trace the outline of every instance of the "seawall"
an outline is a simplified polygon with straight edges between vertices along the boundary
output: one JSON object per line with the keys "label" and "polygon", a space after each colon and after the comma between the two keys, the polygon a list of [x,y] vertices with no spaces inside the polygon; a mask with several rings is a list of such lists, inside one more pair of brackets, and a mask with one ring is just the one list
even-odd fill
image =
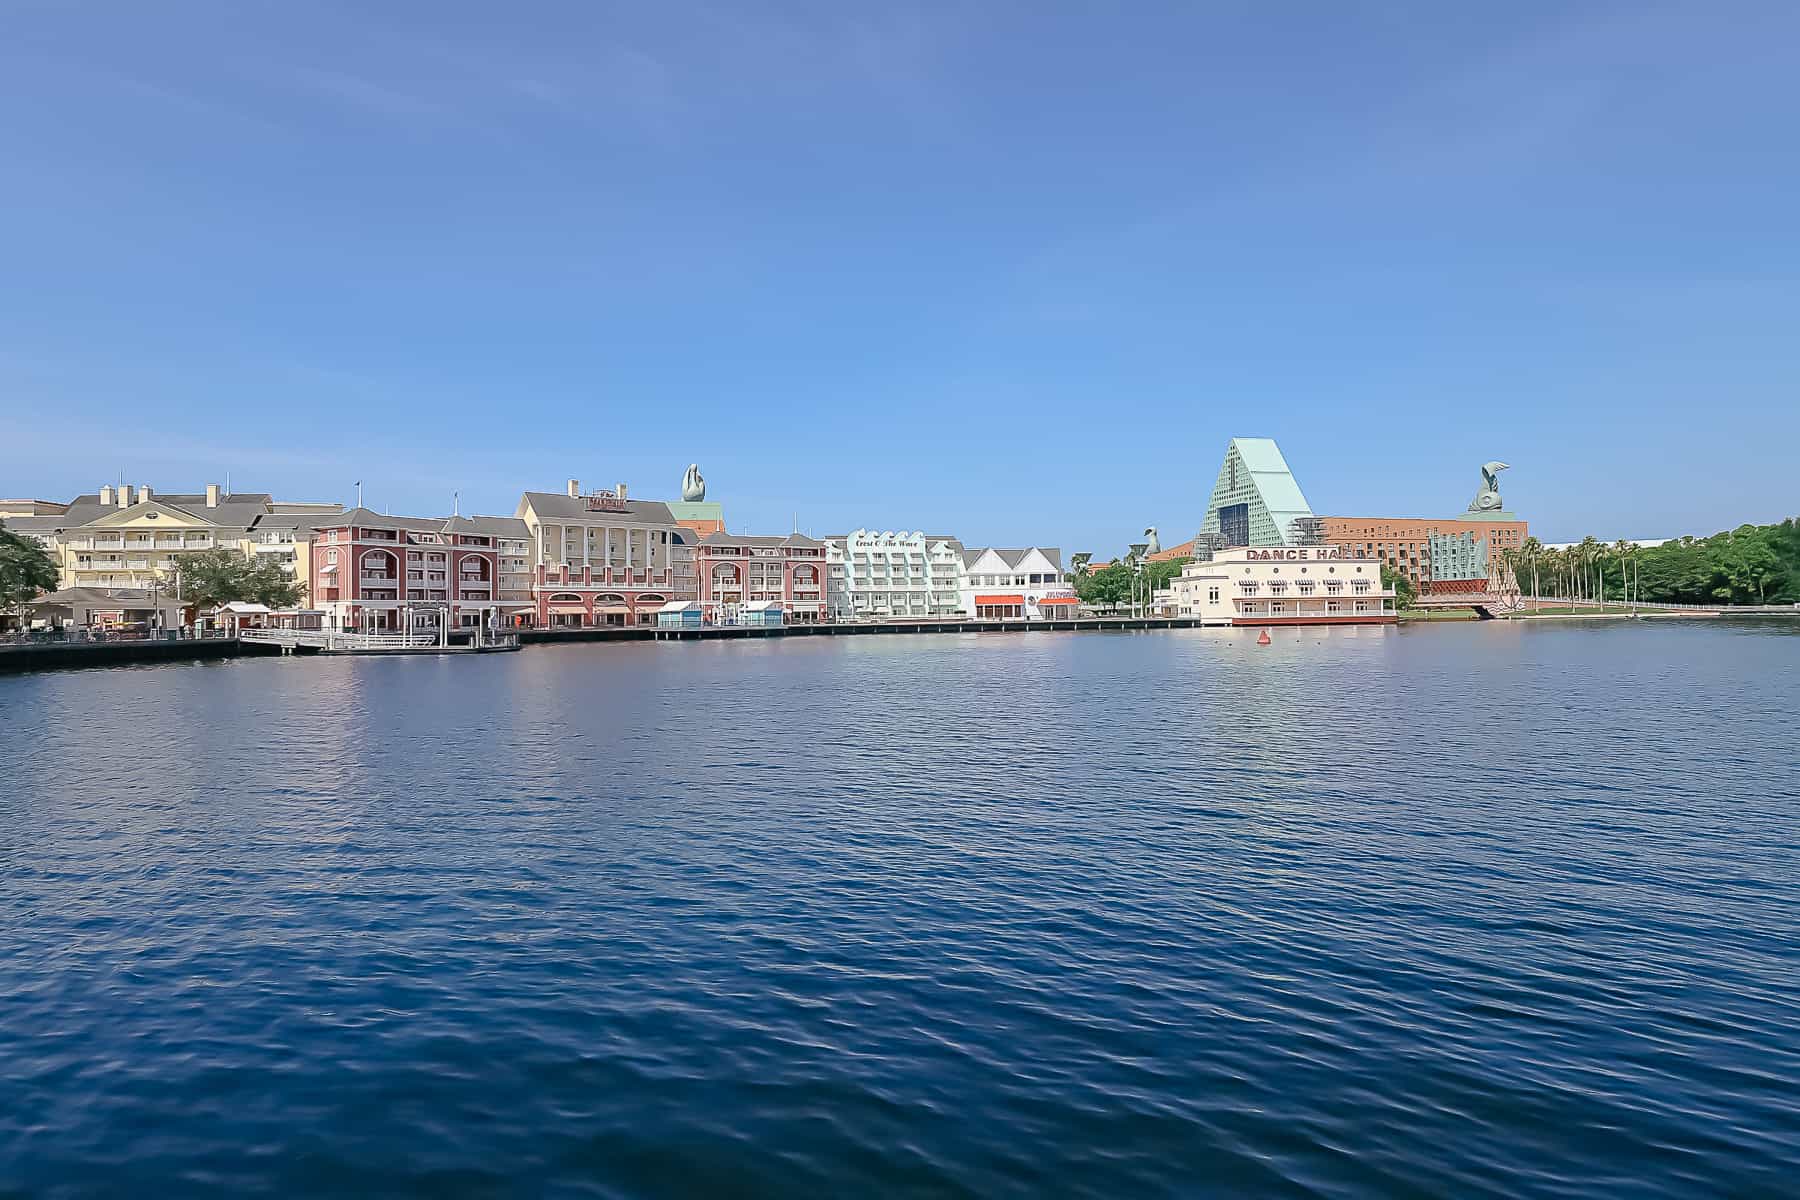
{"label": "seawall", "polygon": [[799,624],[779,627],[709,626],[690,628],[626,627],[615,628],[521,631],[520,640],[525,645],[577,642],[665,640],[709,640],[727,638],[803,637],[839,637],[890,634],[991,633],[1026,634],[1044,632],[1142,630],[1197,628],[1202,624],[1197,617],[1172,618],[1092,618],[1028,621],[964,620],[874,622],[847,624]]}
{"label": "seawall", "polygon": [[263,647],[248,648],[233,637],[170,641],[57,642],[0,647],[0,674],[37,670],[112,666],[164,662],[220,659],[266,651]]}

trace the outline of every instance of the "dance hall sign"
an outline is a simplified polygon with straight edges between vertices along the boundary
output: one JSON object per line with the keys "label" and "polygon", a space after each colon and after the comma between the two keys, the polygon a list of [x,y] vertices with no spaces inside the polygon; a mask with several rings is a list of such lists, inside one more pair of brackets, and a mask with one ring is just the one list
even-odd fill
{"label": "dance hall sign", "polygon": [[1365,554],[1338,546],[1322,547],[1274,548],[1264,549],[1251,548],[1245,551],[1246,561],[1320,561],[1364,558]]}

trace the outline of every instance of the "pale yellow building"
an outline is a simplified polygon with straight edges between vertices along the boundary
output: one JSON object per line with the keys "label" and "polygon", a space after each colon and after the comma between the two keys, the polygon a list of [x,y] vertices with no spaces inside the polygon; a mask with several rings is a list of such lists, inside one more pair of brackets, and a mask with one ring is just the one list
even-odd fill
{"label": "pale yellow building", "polygon": [[183,556],[225,547],[250,556],[274,556],[303,587],[310,577],[308,557],[312,521],[342,511],[342,505],[279,502],[266,493],[231,494],[212,484],[199,494],[160,494],[145,486],[106,486],[72,501],[62,513],[5,518],[8,529],[42,540],[57,562],[63,588],[144,588],[173,579]]}

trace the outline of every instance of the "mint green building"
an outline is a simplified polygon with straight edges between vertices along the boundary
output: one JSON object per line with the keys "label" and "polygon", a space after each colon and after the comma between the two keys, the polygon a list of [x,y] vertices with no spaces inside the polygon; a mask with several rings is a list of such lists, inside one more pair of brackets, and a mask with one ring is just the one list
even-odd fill
{"label": "mint green building", "polygon": [[1294,522],[1311,520],[1313,513],[1274,439],[1266,438],[1232,438],[1200,529],[1200,538],[1223,547],[1276,547],[1300,544],[1301,535]]}

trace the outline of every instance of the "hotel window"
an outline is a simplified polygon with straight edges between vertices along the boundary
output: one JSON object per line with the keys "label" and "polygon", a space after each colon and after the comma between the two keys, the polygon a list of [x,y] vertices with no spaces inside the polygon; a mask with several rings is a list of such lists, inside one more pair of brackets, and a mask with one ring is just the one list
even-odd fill
{"label": "hotel window", "polygon": [[1299,593],[1303,596],[1309,596],[1313,594],[1315,585],[1311,580],[1300,581],[1298,588]]}
{"label": "hotel window", "polygon": [[1280,601],[1272,601],[1270,605],[1270,611],[1272,615],[1281,615],[1284,611],[1284,604]]}
{"label": "hotel window", "polygon": [[1336,600],[1328,600],[1326,609],[1327,613],[1338,613],[1341,608],[1341,603]]}
{"label": "hotel window", "polygon": [[1220,599],[1220,589],[1217,587],[1211,587],[1209,591],[1208,599],[1210,603],[1218,603]]}
{"label": "hotel window", "polygon": [[1353,584],[1353,591],[1357,594],[1367,594],[1370,588],[1370,584],[1368,580],[1356,580]]}
{"label": "hotel window", "polygon": [[1342,590],[1342,581],[1334,580],[1329,580],[1326,584],[1327,594],[1334,595],[1340,594]]}

